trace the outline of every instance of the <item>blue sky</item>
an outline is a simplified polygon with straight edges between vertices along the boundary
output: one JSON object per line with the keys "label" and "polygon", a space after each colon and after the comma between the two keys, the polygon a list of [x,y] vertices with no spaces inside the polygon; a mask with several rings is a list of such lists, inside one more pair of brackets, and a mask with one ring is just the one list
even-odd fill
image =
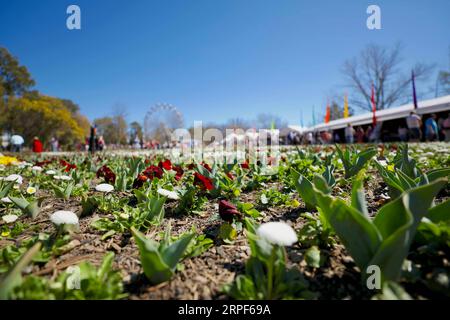
{"label": "blue sky", "polygon": [[[319,112],[325,108],[326,96],[332,91],[339,92],[344,82],[340,69],[344,61],[356,55],[369,43],[390,46],[401,40],[404,47],[405,67],[412,66],[417,60],[436,64],[438,69],[449,68],[450,22],[450,0],[389,1],[261,0],[166,0],[128,1],[102,0],[42,1],[0,0],[0,46],[5,46],[27,66],[37,83],[36,88],[46,94],[71,99],[80,105],[82,112],[92,119],[111,113],[112,107],[118,104],[126,106],[129,121],[142,120],[147,110],[156,103],[163,102],[175,105],[183,113],[188,127],[195,120],[222,122],[233,117],[254,118],[258,112],[273,113],[293,124],[299,124],[301,112],[307,125],[312,120],[312,105]],[[366,7],[371,4],[380,5],[382,12],[382,30],[371,31],[366,28]],[[69,31],[66,27],[66,9],[72,3],[81,7],[82,30]]]}

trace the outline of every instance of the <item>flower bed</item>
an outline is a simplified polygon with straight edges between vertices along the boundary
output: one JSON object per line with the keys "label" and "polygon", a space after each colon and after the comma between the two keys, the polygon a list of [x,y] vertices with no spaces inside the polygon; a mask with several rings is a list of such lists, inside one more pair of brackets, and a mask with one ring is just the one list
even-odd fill
{"label": "flower bed", "polygon": [[199,163],[168,152],[128,153],[75,154],[27,156],[23,159],[2,158],[0,189],[1,206],[0,231],[0,298],[10,299],[339,299],[448,298],[450,269],[450,210],[448,177],[450,173],[450,145],[432,144],[395,145],[338,147],[330,146],[312,146],[301,150],[281,148],[277,165],[267,166],[243,161],[220,165],[207,159]]}

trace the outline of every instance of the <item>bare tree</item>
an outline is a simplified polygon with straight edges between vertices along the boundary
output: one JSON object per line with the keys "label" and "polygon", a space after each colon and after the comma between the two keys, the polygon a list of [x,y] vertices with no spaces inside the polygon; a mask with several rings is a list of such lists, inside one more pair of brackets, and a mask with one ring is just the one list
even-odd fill
{"label": "bare tree", "polygon": [[276,125],[274,126],[279,129],[282,128],[287,127],[287,122],[278,116],[272,114],[262,113],[257,115],[256,120],[256,124],[257,128],[264,129],[268,129],[272,127],[272,125]]}
{"label": "bare tree", "polygon": [[[347,86],[351,88],[354,93],[349,99],[349,103],[356,107],[367,110],[371,110],[371,86],[374,85],[375,91],[375,98],[377,110],[385,109],[390,107],[397,103],[411,100],[411,77],[410,70],[406,73],[402,72],[401,67],[403,60],[401,56],[402,49],[400,43],[391,48],[386,48],[371,44],[363,50],[358,58],[354,58],[345,62],[342,72],[346,77],[348,81]],[[422,63],[418,63],[413,67],[416,81],[427,80],[435,66]]]}
{"label": "bare tree", "polygon": [[232,118],[227,121],[224,127],[226,127],[223,129],[243,129],[245,130],[251,127],[248,121],[242,118],[236,117],[238,118]]}

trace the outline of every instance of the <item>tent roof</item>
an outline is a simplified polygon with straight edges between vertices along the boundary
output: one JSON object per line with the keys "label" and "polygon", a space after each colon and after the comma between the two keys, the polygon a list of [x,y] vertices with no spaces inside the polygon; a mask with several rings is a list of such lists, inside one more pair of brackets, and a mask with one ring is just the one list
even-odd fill
{"label": "tent roof", "polygon": [[[362,114],[353,116],[348,118],[344,118],[332,121],[328,123],[322,123],[307,129],[306,131],[321,131],[326,130],[341,129],[346,127],[349,122],[354,126],[372,124],[372,112]],[[441,111],[450,110],[450,95],[418,102],[418,107],[416,111],[419,114],[428,114]],[[407,117],[410,112],[414,110],[414,105],[412,103],[393,108],[377,111],[376,114],[377,120],[381,122],[391,120],[403,118]]]}

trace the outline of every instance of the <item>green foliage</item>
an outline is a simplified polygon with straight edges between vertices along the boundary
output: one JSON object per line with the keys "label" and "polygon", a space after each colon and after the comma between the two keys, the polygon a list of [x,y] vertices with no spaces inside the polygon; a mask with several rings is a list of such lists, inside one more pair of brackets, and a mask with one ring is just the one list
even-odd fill
{"label": "green foliage", "polygon": [[299,205],[298,201],[294,199],[292,199],[292,195],[290,194],[283,193],[274,188],[270,188],[272,189],[263,190],[260,195],[258,201],[259,199],[260,204],[267,207],[268,206],[284,206],[282,205],[293,207],[298,207]]}
{"label": "green foliage", "polygon": [[5,181],[1,180],[0,183],[0,199],[6,197],[10,191],[13,186],[14,186],[15,182],[13,181],[6,183]]}
{"label": "green foliage", "polygon": [[332,245],[336,242],[333,237],[333,231],[331,227],[322,213],[320,208],[318,208],[319,212],[318,217],[308,212],[301,216],[307,220],[298,233],[299,243],[304,247],[309,247],[316,246],[320,248],[324,248],[328,247]]}
{"label": "green foliage", "polygon": [[61,198],[65,200],[68,200],[70,197],[72,193],[75,184],[74,182],[70,182],[65,185],[61,186],[56,185],[52,183],[51,185],[55,194],[55,195],[57,198]]}
{"label": "green foliage", "polygon": [[207,201],[207,198],[199,194],[196,187],[189,184],[186,188],[180,191],[181,194],[178,206],[174,211],[179,214],[192,213],[196,214],[200,213],[204,205]]}
{"label": "green foliage", "polygon": [[399,146],[399,149],[394,159],[395,168],[401,171],[410,178],[413,179],[417,178],[419,176],[420,172],[416,164],[417,164],[415,159],[411,158],[409,155],[408,144],[403,144]]}
{"label": "green foliage", "polygon": [[144,234],[143,234],[133,227],[131,229],[134,238],[138,246],[140,253],[142,266],[146,276],[152,284],[158,284],[169,280],[175,273],[177,266],[195,235],[192,233],[186,234],[180,237],[177,241],[173,242],[170,239],[170,224],[166,232],[164,239],[159,243],[151,239],[146,238]]}
{"label": "green foliage", "polygon": [[[294,182],[295,187],[300,196],[304,200],[307,210],[314,210],[317,205],[316,194],[314,190],[313,184],[318,189],[326,194],[330,194],[334,185],[334,178],[326,180],[325,176],[314,175],[313,179],[313,183],[307,179],[307,178],[295,171],[293,171],[291,175]],[[333,185],[329,185],[327,181],[332,181]],[[327,172],[324,173],[328,174]]]}
{"label": "green foliage", "polygon": [[377,154],[377,150],[373,148],[369,148],[363,151],[359,152],[354,150],[350,147],[347,147],[344,152],[337,144],[336,149],[339,157],[344,167],[345,171],[345,177],[346,179],[354,176],[358,174],[373,157]]}
{"label": "green foliage", "polygon": [[21,274],[23,269],[30,263],[34,256],[38,253],[40,249],[42,244],[40,242],[36,242],[30,249],[24,253],[21,257],[11,269],[1,277],[0,282],[0,300],[4,300],[8,299],[10,294],[12,290],[22,282],[22,278]]}
{"label": "green foliage", "polygon": [[372,222],[367,215],[367,207],[363,196],[362,183],[357,181],[353,186],[352,199],[351,205],[347,205],[343,200],[329,196],[316,189],[316,197],[318,204],[327,220],[349,252],[364,275],[368,266],[373,265],[379,266],[381,270],[382,281],[395,280],[399,277],[402,264],[407,255],[418,226],[422,218],[426,216],[436,195],[446,184],[446,180],[439,179],[429,184],[411,189],[406,192],[400,197],[382,207]]}
{"label": "green foliage", "polygon": [[223,289],[225,293],[233,299],[244,300],[281,299],[312,298],[313,294],[307,290],[308,284],[298,269],[294,268],[288,269],[286,266],[286,254],[283,247],[272,245],[254,234],[255,226],[247,219],[248,240],[251,248],[251,256],[247,261],[245,267],[245,274],[238,275],[235,279],[233,283],[225,285]]}
{"label": "green foliage", "polygon": [[381,292],[373,297],[372,296],[372,300],[412,300],[412,297],[398,284],[394,282],[390,281],[385,281],[387,282],[383,283],[382,290]]}
{"label": "green foliage", "polygon": [[18,61],[6,48],[0,47],[0,92],[1,94],[0,99],[3,99],[3,95],[8,96],[20,95],[28,91],[30,87],[34,86],[35,83],[25,66],[21,66]]}
{"label": "green foliage", "polygon": [[[99,268],[97,268],[90,263],[85,261],[78,265],[77,268],[72,268],[60,274],[56,280],[50,280],[34,276],[30,276],[25,278],[20,285],[15,287],[11,292],[10,299],[27,300],[52,300],[56,299],[61,300],[63,299],[68,300],[104,300],[121,299],[127,296],[123,291],[123,286],[120,274],[112,269],[114,257],[114,253],[108,252],[105,256]],[[78,282],[79,280],[79,288],[73,286]]]}
{"label": "green foliage", "polygon": [[375,162],[380,174],[385,182],[389,188],[389,193],[392,198],[396,198],[402,194],[403,192],[415,187],[427,184],[440,178],[444,178],[450,176],[450,168],[446,168],[431,170],[426,173],[422,173],[415,178],[411,178],[401,170],[396,168],[392,171],[385,168],[377,162]]}
{"label": "green foliage", "polygon": [[38,203],[38,201],[33,201],[31,202],[27,201],[22,195],[20,198],[18,197],[9,196],[10,200],[25,214],[34,219],[35,218],[37,217],[40,211]]}

